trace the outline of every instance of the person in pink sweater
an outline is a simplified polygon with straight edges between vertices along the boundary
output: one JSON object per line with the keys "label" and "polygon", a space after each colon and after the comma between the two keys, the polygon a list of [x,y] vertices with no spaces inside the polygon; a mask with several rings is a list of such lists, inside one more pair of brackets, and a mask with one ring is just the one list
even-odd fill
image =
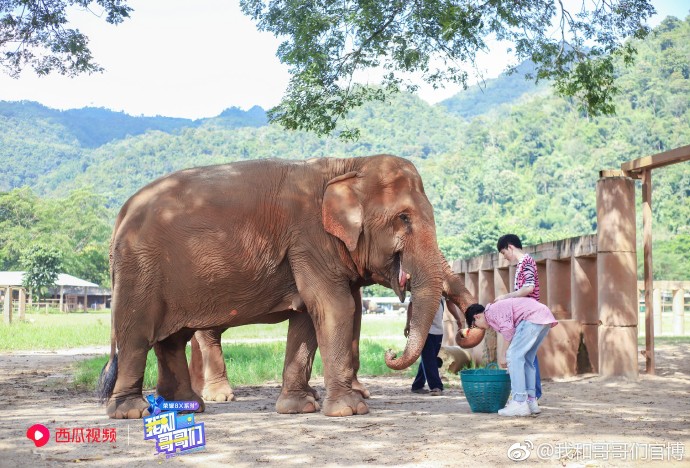
{"label": "person in pink sweater", "polygon": [[536,371],[534,365],[534,359],[539,347],[551,328],[558,323],[548,307],[530,298],[522,297],[513,297],[490,303],[485,307],[479,304],[470,305],[465,312],[468,326],[484,329],[491,328],[502,334],[506,342],[506,351],[499,358],[499,363],[506,363],[511,380],[511,390],[512,396],[505,408],[498,411],[500,416],[524,416],[540,413],[535,394]]}

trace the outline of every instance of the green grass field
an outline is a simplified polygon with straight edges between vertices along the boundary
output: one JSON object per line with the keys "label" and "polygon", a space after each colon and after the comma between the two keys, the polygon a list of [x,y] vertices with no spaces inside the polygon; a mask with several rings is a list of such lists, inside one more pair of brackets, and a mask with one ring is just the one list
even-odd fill
{"label": "green grass field", "polygon": [[[0,351],[39,350],[53,350],[110,345],[110,313],[44,314],[26,314],[26,320],[22,322],[16,321],[10,325],[0,324]],[[234,385],[257,385],[269,381],[281,381],[288,322],[274,324],[249,325],[230,329],[223,334],[224,354],[230,380]],[[381,375],[395,372],[386,367],[383,357],[386,349],[391,348],[400,352],[404,348],[405,340],[402,333],[405,323],[405,315],[365,315],[363,318],[360,351],[361,366],[359,375]],[[80,362],[75,372],[75,384],[93,390],[103,365],[107,362],[108,356],[104,356]],[[154,388],[157,377],[157,362],[155,354],[152,350],[148,356],[144,384],[146,388]],[[322,376],[322,364],[318,352],[313,367],[313,376]],[[413,366],[405,372],[412,375],[417,369]]]}
{"label": "green grass field", "polygon": [[[15,321],[12,325],[0,324],[0,351],[37,350],[53,350],[110,345],[110,313],[51,314],[28,314],[24,322]],[[230,380],[233,385],[255,385],[270,381],[281,381],[288,322],[276,324],[249,325],[230,329],[223,334],[224,354]],[[363,315],[360,351],[361,366],[359,375],[368,376],[389,374],[396,372],[386,368],[383,357],[385,350],[391,348],[399,352],[404,348],[405,340],[402,333],[405,323],[405,315]],[[93,390],[99,374],[108,357],[104,356],[80,362],[75,373],[75,384]],[[148,357],[144,384],[146,388],[154,388],[157,376],[157,360],[152,350]],[[665,343],[674,344],[690,343],[690,336],[682,337],[663,336],[655,338],[655,343],[661,344]],[[322,363],[317,352],[312,376],[322,376]],[[403,372],[411,377],[416,371],[416,365]],[[639,344],[644,346],[644,337],[639,337]]]}

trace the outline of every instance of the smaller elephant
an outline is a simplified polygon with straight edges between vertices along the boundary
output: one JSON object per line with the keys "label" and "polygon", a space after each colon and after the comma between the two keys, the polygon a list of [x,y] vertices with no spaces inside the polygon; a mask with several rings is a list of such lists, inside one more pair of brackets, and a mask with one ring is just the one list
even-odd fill
{"label": "smaller elephant", "polygon": [[[235,400],[235,395],[229,381],[221,344],[221,335],[228,328],[217,328],[206,330],[200,330],[196,332],[191,341],[192,350],[189,369],[193,390],[207,401],[221,402]],[[308,369],[302,369],[306,376],[302,383],[302,392],[312,397],[314,401],[309,400],[299,412],[313,412],[321,409],[317,401],[321,399],[317,392],[308,383],[311,373],[311,366],[317,348],[316,343],[316,335],[310,339],[304,340],[299,344],[304,345],[304,356]],[[352,384],[353,390],[357,391],[365,398],[370,398],[370,391],[358,380],[357,375],[360,366],[359,357],[359,340],[361,324],[361,314],[355,314],[355,319],[353,324],[352,363],[354,372]],[[286,310],[273,316],[271,320],[264,323],[277,323],[286,320],[290,321],[288,334],[293,329],[293,335],[299,335],[299,329],[309,327],[305,321],[311,319],[302,306],[299,310]],[[279,399],[276,405],[276,410],[280,413],[286,412],[290,413],[295,412],[293,405],[286,405],[285,401],[290,399],[286,393],[285,398]],[[355,291],[355,304],[361,303],[361,292]],[[288,347],[292,340],[288,339]],[[291,350],[285,354],[292,354]]]}

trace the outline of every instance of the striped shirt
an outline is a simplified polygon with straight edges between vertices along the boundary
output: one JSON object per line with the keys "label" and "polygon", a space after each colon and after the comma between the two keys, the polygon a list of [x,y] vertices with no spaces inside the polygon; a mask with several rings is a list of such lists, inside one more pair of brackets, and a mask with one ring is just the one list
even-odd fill
{"label": "striped shirt", "polygon": [[514,285],[514,290],[518,290],[527,285],[533,285],[534,287],[533,291],[526,297],[534,299],[538,301],[540,300],[540,294],[538,274],[537,266],[535,261],[529,254],[525,254],[518,264],[516,266],[516,271]]}
{"label": "striped shirt", "polygon": [[519,323],[526,320],[533,323],[542,325],[551,324],[552,327],[558,324],[550,309],[545,305],[527,297],[518,297],[514,298],[510,298],[487,304],[484,312],[486,321],[489,326],[498,332],[502,334],[507,341],[511,341]]}

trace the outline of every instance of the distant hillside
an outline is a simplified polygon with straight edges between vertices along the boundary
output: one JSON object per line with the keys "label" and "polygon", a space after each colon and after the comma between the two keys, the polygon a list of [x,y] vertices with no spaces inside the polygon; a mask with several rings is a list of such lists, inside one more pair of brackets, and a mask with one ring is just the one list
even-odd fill
{"label": "distant hillside", "polygon": [[[0,192],[26,186],[42,197],[63,197],[87,186],[105,201],[110,217],[140,187],[160,176],[180,168],[262,158],[350,157],[387,152],[409,158],[417,166],[435,213],[439,243],[448,258],[466,257],[493,250],[499,234],[516,231],[529,244],[596,232],[595,188],[601,169],[618,169],[622,162],[690,144],[690,16],[684,20],[666,18],[645,41],[633,42],[639,53],[634,67],[617,66],[621,92],[615,101],[617,115],[592,117],[582,113],[575,102],[555,96],[548,88],[520,91],[523,81],[517,74],[488,82],[484,92],[457,96],[458,107],[453,111],[446,105],[431,106],[413,95],[399,94],[386,103],[370,103],[353,112],[341,125],[361,128],[361,140],[349,143],[265,124],[265,113],[259,108],[225,110],[221,115],[174,129],[156,129],[112,140],[95,148],[81,145],[74,126],[67,125],[63,114],[33,103],[14,103],[13,112],[0,112],[0,159],[3,163]],[[683,240],[690,238],[690,162],[662,168],[654,173],[654,213],[655,266],[663,279],[690,279],[690,255]],[[666,258],[656,257],[657,252],[666,252]]]}
{"label": "distant hillside", "polygon": [[225,110],[217,117],[202,120],[203,125],[217,126],[222,128],[231,129],[247,127],[260,127],[268,124],[268,119],[265,110],[259,106],[254,106],[247,111],[243,111],[237,107],[232,107]]}
{"label": "distant hillside", "polygon": [[482,84],[472,86],[450,98],[440,102],[438,105],[443,107],[452,114],[468,119],[484,114],[502,105],[513,104],[522,97],[528,94],[533,94],[537,92],[546,92],[550,89],[548,83],[542,82],[535,84],[533,79],[526,79],[525,76],[535,71],[534,64],[529,60],[516,67],[516,71],[511,74],[504,73],[495,79],[487,80]]}
{"label": "distant hillside", "polygon": [[197,120],[159,116],[152,117],[140,116],[132,116],[122,112],[117,112],[102,108],[89,107],[62,111],[49,108],[35,102],[27,101],[12,102],[8,101],[0,101],[0,118],[16,120],[47,120],[64,128],[64,133],[75,138],[81,147],[94,148],[109,142],[155,130],[170,133],[182,128],[197,127],[207,122],[227,128],[258,127],[267,124],[266,112],[260,107],[256,105],[247,111],[234,107],[228,108],[217,117]]}

